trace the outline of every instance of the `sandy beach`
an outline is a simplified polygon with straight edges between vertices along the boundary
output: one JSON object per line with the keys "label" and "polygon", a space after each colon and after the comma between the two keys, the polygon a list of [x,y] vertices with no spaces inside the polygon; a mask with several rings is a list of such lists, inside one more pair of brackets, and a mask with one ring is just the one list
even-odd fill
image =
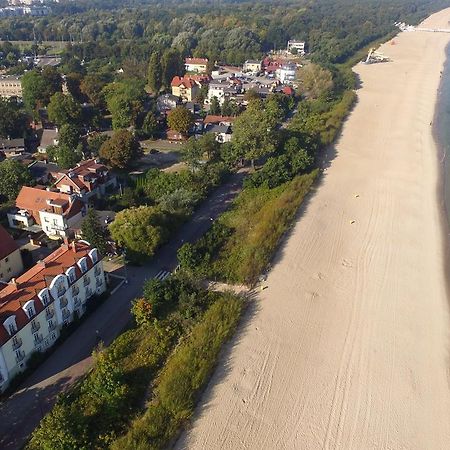
{"label": "sandy beach", "polygon": [[[358,91],[358,103],[348,120],[321,183],[301,213],[295,226],[280,250],[267,282],[268,288],[259,294],[254,312],[243,325],[223,357],[200,403],[190,430],[182,435],[176,449],[355,449],[429,450],[450,448],[450,405],[449,370],[450,322],[444,259],[444,230],[439,192],[440,156],[433,139],[431,126],[449,33],[405,32],[381,47],[381,51],[392,59],[390,63],[355,66],[363,86]],[[450,12],[449,8],[428,18],[423,26],[449,28]]]}

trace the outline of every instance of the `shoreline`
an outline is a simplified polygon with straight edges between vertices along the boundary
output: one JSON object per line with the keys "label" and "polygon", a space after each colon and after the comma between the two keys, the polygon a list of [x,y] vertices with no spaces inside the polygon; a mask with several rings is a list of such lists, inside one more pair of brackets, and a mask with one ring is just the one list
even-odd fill
{"label": "shoreline", "polygon": [[[438,167],[438,177],[436,185],[436,200],[441,210],[441,224],[443,240],[444,268],[447,275],[446,284],[447,297],[450,305],[450,139],[450,135],[446,138],[441,134],[445,128],[443,122],[445,122],[445,109],[450,107],[450,35],[449,41],[444,50],[446,57],[441,68],[441,75],[439,85],[436,96],[435,108],[433,118],[432,134],[436,149],[436,159]],[[448,97],[444,100],[446,82],[448,86]],[[450,126],[450,121],[447,125]]]}
{"label": "shoreline", "polygon": [[[435,121],[440,86],[438,65],[444,68],[449,37],[438,33],[401,33],[380,48],[392,61],[385,64],[357,65],[353,68],[362,81],[357,104],[345,123],[335,148],[336,154],[317,191],[276,256],[276,261],[267,281],[268,288],[259,294],[257,309],[226,350],[227,358],[221,360],[197,409],[191,429],[184,433],[175,448],[247,449],[298,448],[307,449],[328,448],[362,450],[371,448],[444,449],[450,448],[450,391],[448,382],[450,326],[448,283],[448,244],[442,193],[443,179],[439,147],[430,124]],[[448,7],[421,22],[432,27],[448,27],[450,12]]]}

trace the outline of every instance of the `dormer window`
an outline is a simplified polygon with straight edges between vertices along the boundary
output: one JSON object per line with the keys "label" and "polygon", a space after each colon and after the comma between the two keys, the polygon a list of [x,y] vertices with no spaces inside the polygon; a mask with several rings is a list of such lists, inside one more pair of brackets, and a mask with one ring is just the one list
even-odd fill
{"label": "dormer window", "polygon": [[6,330],[10,336],[11,336],[17,332],[17,327],[15,317],[15,315],[10,315],[3,323],[3,325]]}
{"label": "dormer window", "polygon": [[42,290],[41,290],[38,295],[39,298],[44,307],[48,305],[50,302],[50,298],[48,290],[46,288]]}
{"label": "dormer window", "polygon": [[91,259],[93,263],[93,264],[97,263],[98,259],[98,250],[95,248],[94,248],[88,254]]}
{"label": "dormer window", "polygon": [[29,319],[30,319],[37,314],[36,313],[33,300],[29,300],[23,307],[23,309]]}
{"label": "dormer window", "polygon": [[67,277],[68,275],[69,281],[70,283],[74,283],[76,280],[76,274],[75,269],[74,267],[70,267],[66,272]]}
{"label": "dormer window", "polygon": [[15,324],[16,323],[10,323],[8,326],[8,331],[10,335],[14,334],[17,330],[17,328]]}
{"label": "dormer window", "polygon": [[87,261],[86,257],[82,257],[77,263],[82,273],[85,273],[88,269]]}

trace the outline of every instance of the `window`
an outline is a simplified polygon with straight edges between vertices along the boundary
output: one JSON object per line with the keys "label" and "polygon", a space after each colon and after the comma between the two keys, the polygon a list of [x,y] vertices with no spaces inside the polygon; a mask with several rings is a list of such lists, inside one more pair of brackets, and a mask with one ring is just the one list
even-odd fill
{"label": "window", "polygon": [[5,260],[6,263],[9,262],[9,257],[6,257]]}
{"label": "window", "polygon": [[8,326],[9,332],[10,335],[14,334],[17,330],[15,324],[10,323]]}
{"label": "window", "polygon": [[7,270],[8,274],[9,273],[11,272],[11,268],[9,267]]}

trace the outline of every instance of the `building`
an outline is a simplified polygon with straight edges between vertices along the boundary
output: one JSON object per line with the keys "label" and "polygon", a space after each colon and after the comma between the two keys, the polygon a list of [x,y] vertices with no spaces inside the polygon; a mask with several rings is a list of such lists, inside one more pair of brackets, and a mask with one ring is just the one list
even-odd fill
{"label": "building", "polygon": [[243,71],[246,72],[253,72],[257,73],[261,71],[262,69],[262,61],[260,60],[246,60],[243,66]]}
{"label": "building", "polygon": [[0,225],[0,282],[8,282],[11,278],[16,277],[23,272],[23,263],[19,247],[10,234],[6,231],[4,227]]}
{"label": "building", "polygon": [[289,40],[287,46],[287,52],[293,54],[305,55],[306,51],[306,43],[303,41],[293,40]]}
{"label": "building", "polygon": [[17,76],[8,75],[0,76],[0,96],[4,98],[15,98],[22,99],[22,91],[21,78]]}
{"label": "building", "polygon": [[48,147],[53,145],[57,145],[59,141],[59,133],[57,128],[53,129],[43,129],[40,143],[38,147],[38,152],[42,154],[46,154],[47,153],[47,149]]}
{"label": "building", "polygon": [[185,76],[183,77],[175,76],[171,83],[172,94],[177,97],[186,102],[191,102],[197,97],[200,92],[201,84],[192,78],[193,77]]}
{"label": "building", "polygon": [[276,78],[283,84],[288,84],[294,82],[296,79],[297,66],[294,63],[288,62],[279,67],[276,71]]}
{"label": "building", "polygon": [[211,104],[213,98],[216,97],[220,105],[222,105],[226,99],[230,100],[235,98],[239,94],[242,92],[242,83],[238,79],[234,80],[218,80],[212,81],[209,85],[207,98],[204,103]]}
{"label": "building", "polygon": [[73,233],[73,229],[77,228],[86,212],[86,208],[82,201],[74,194],[70,195],[66,193],[58,192],[47,189],[36,187],[31,187],[23,186],[16,200],[16,208],[7,213],[9,225],[12,228],[26,229],[30,231],[38,231],[41,229],[50,237],[70,237]]}
{"label": "building", "polygon": [[230,126],[225,124],[214,124],[210,123],[205,126],[204,131],[206,133],[213,133],[215,136],[215,140],[220,143],[230,142],[231,140],[232,135],[232,131]]}
{"label": "building", "polygon": [[19,277],[10,281],[0,292],[0,391],[4,390],[14,376],[25,369],[28,358],[36,352],[42,352],[54,345],[60,334],[61,328],[84,314],[88,300],[95,295],[99,295],[106,290],[106,278],[98,250],[90,247],[86,242],[81,241],[70,244],[66,243]]}
{"label": "building", "polygon": [[206,58],[186,58],[185,61],[185,69],[187,72],[206,73],[207,71],[208,59]]}
{"label": "building", "polygon": [[25,142],[23,138],[11,139],[8,138],[4,139],[0,138],[0,151],[4,153],[7,158],[21,155],[25,153]]}
{"label": "building", "polygon": [[71,195],[75,193],[82,201],[86,202],[93,197],[102,198],[112,191],[117,187],[117,180],[115,176],[111,174],[108,168],[95,159],[90,159],[78,163],[75,168],[67,170],[59,170],[51,174],[54,181],[53,186],[61,192]]}
{"label": "building", "polygon": [[180,101],[179,97],[172,94],[162,94],[164,95],[160,95],[157,99],[157,108],[158,112],[162,113],[166,113],[171,110],[176,108],[180,103]]}

